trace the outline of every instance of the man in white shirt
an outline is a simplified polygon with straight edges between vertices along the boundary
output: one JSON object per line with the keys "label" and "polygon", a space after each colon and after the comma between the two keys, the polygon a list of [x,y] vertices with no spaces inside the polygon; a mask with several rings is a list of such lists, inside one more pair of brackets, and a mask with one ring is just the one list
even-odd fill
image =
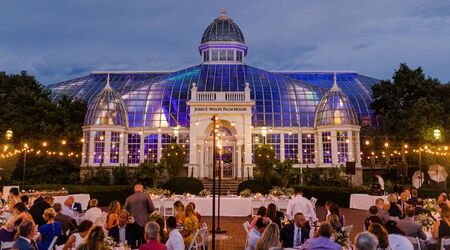
{"label": "man in white shirt", "polygon": [[166,243],[167,250],[183,250],[185,249],[184,240],[182,236],[177,228],[177,222],[175,217],[171,216],[169,216],[166,221],[166,225],[169,231],[169,237]]}
{"label": "man in white shirt", "polygon": [[75,213],[71,208],[71,207],[74,202],[74,198],[73,196],[69,196],[64,202],[64,205],[63,203],[61,213],[68,216],[72,219],[76,218]]}
{"label": "man in white shirt", "polygon": [[318,220],[312,204],[311,201],[303,197],[303,193],[301,189],[295,188],[294,192],[294,196],[295,196],[293,199],[289,200],[287,208],[286,214],[289,220],[293,220],[294,219],[294,215],[298,213],[302,213],[309,222],[315,222]]}
{"label": "man in white shirt", "polygon": [[384,187],[384,182],[383,178],[379,175],[377,174],[376,176],[378,184],[380,185],[380,189],[383,193],[384,195],[385,185]]}

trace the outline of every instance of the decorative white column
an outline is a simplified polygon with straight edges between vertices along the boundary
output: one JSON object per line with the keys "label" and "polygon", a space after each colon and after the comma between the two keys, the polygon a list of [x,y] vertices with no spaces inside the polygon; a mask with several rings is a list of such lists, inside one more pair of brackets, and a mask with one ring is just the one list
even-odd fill
{"label": "decorative white column", "polygon": [[357,164],[361,164],[361,156],[360,151],[361,153],[360,146],[360,132],[356,132],[356,134],[355,138],[352,139],[355,140],[356,144],[356,150],[355,161]]}
{"label": "decorative white column", "polygon": [[162,135],[160,130],[158,133],[157,151],[157,162],[159,163],[161,159],[162,151]]}
{"label": "decorative white column", "polygon": [[[205,154],[205,147],[201,145],[199,147],[200,149],[199,158],[198,158],[196,163],[199,164],[200,168],[200,178],[205,178],[205,166],[204,162]],[[198,150],[196,148],[195,153],[196,154],[197,154]]]}
{"label": "decorative white column", "polygon": [[303,164],[303,157],[302,140],[302,133],[298,133],[298,161],[299,164]]}
{"label": "decorative white column", "polygon": [[347,142],[348,150],[348,161],[355,161],[356,163],[356,156],[357,158],[356,151],[355,144],[354,144],[352,131],[347,131],[347,135],[348,143]]}
{"label": "decorative white column", "polygon": [[320,131],[317,133],[316,140],[316,150],[315,154],[316,160],[315,158],[316,165],[322,165],[324,162],[323,148],[322,135],[322,131]]}
{"label": "decorative white column", "polygon": [[337,145],[337,132],[335,131],[331,131],[331,143],[332,161],[332,165],[337,165],[338,163],[338,159],[337,152],[338,154]]}
{"label": "decorative white column", "polygon": [[126,156],[127,148],[125,146],[125,141],[126,133],[122,132],[121,132],[119,136],[119,164],[126,164],[126,160],[124,156],[125,154]]}
{"label": "decorative white column", "polygon": [[280,133],[280,160],[282,163],[285,159],[285,135],[284,133]]}
{"label": "decorative white column", "polygon": [[109,166],[111,164],[110,161],[111,143],[111,131],[105,131],[104,146],[104,152],[103,165]]}
{"label": "decorative white column", "polygon": [[144,142],[145,134],[141,132],[139,133],[140,137],[140,141],[139,158],[139,162],[142,163],[144,162],[145,158],[144,146]]}
{"label": "decorative white column", "polygon": [[94,161],[93,162],[95,155],[94,156],[95,148],[95,142],[94,144],[95,137],[95,131],[91,130],[90,132],[89,130],[90,135],[89,146],[89,152],[88,156],[89,158],[88,163],[91,167],[92,166]]}
{"label": "decorative white column", "polygon": [[242,144],[239,140],[237,143],[237,178],[242,178]]}

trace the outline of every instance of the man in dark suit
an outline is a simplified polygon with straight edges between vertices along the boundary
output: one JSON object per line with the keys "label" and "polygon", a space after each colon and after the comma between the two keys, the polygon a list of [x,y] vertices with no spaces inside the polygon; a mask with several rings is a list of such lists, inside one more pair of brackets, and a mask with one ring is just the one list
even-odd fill
{"label": "man in dark suit", "polygon": [[34,224],[30,221],[24,221],[19,227],[19,236],[12,246],[12,249],[25,250],[37,250],[37,246],[33,240],[33,236],[35,235],[35,228]]}
{"label": "man in dark suit", "polygon": [[55,221],[61,222],[62,226],[62,230],[63,234],[59,236],[57,241],[57,245],[61,245],[65,243],[68,239],[68,235],[69,235],[74,232],[76,228],[71,218],[68,216],[61,213],[62,207],[63,206],[59,203],[54,203],[53,207],[56,213],[55,217]]}
{"label": "man in dark suit", "polygon": [[365,228],[365,230],[367,230],[371,224],[375,223],[379,223],[379,224],[383,225],[384,223],[381,217],[378,216],[379,211],[378,207],[374,205],[369,208],[369,215],[365,220],[364,224]]}
{"label": "man in dark suit", "polygon": [[118,221],[118,225],[112,227],[109,231],[108,236],[112,237],[116,242],[125,242],[126,240],[127,245],[131,246],[131,249],[135,249],[139,247],[144,241],[144,237],[136,223],[136,222],[131,223],[131,218],[127,210],[122,209],[119,215]]}
{"label": "man in dark suit", "polygon": [[405,236],[410,237],[416,238],[417,237],[423,240],[426,240],[427,238],[426,234],[424,233],[422,229],[422,225],[417,222],[413,220],[414,212],[415,209],[412,207],[407,207],[405,210],[405,214],[406,214],[405,218],[397,222],[397,227],[402,230],[405,234]]}
{"label": "man in dark suit", "polygon": [[282,246],[286,248],[292,248],[300,246],[308,239],[309,239],[309,231],[305,225],[307,221],[305,217],[302,213],[299,212],[294,215],[294,223],[288,224],[283,227],[280,233],[280,241],[282,242]]}
{"label": "man in dark suit", "polygon": [[50,208],[52,204],[54,199],[52,197],[48,196],[43,199],[43,200],[39,202],[35,202],[31,208],[29,209],[29,213],[31,214],[36,225],[40,226],[46,223],[43,217],[43,212],[44,214],[45,209]]}
{"label": "man in dark suit", "polygon": [[405,216],[406,208],[410,205],[407,202],[409,198],[407,192],[402,192],[400,195],[400,199],[398,201],[398,205],[400,205],[402,212],[402,220]]}
{"label": "man in dark suit", "polygon": [[140,227],[142,232],[144,232],[144,228],[146,224],[149,220],[149,216],[155,209],[152,201],[149,195],[144,192],[144,188],[142,184],[135,184],[134,189],[135,193],[129,196],[126,200],[124,207],[133,217],[138,226]]}

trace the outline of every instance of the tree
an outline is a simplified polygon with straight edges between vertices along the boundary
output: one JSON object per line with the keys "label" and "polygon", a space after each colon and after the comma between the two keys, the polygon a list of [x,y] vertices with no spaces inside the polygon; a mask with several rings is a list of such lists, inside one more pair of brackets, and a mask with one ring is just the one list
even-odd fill
{"label": "tree", "polygon": [[261,171],[263,180],[266,184],[271,182],[270,177],[270,175],[274,168],[274,164],[277,162],[275,152],[273,149],[270,145],[259,145],[254,151],[255,164]]}
{"label": "tree", "polygon": [[382,133],[398,141],[413,143],[423,143],[428,141],[426,134],[430,130],[436,128],[442,128],[448,132],[449,128],[450,104],[447,97],[441,93],[449,93],[448,86],[440,83],[437,79],[427,78],[420,67],[416,69],[411,69],[405,64],[401,64],[398,70],[396,70],[393,76],[393,81],[389,80],[382,81],[372,87],[373,95],[372,93],[373,101],[370,106],[383,121]]}
{"label": "tree", "polygon": [[163,149],[163,153],[161,161],[165,166],[168,172],[170,178],[176,177],[180,175],[181,171],[183,170],[184,164],[186,160],[186,156],[185,149],[181,146],[178,144],[174,143],[170,145],[164,150]]}
{"label": "tree", "polygon": [[275,170],[282,180],[282,187],[287,187],[289,183],[289,180],[293,173],[293,162],[289,159],[282,162],[281,161],[276,163],[276,165]]}
{"label": "tree", "polygon": [[138,181],[144,183],[148,183],[152,182],[153,186],[153,188],[157,188],[158,179],[164,171],[166,167],[165,166],[163,162],[157,163],[148,162],[144,162],[139,165],[137,170],[136,175]]}

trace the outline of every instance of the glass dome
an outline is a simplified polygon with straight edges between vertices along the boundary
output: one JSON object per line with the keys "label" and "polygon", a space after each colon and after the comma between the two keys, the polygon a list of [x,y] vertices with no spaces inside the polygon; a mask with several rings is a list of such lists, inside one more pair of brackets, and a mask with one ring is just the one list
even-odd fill
{"label": "glass dome", "polygon": [[359,125],[357,116],[351,102],[347,96],[342,91],[335,82],[335,84],[322,98],[318,106],[316,116],[316,120],[315,127],[321,126],[350,125]]}
{"label": "glass dome", "polygon": [[202,44],[209,42],[233,42],[245,43],[243,34],[238,26],[226,15],[225,11],[222,11],[221,15],[212,22],[206,29],[203,34],[201,41]]}
{"label": "glass dome", "polygon": [[100,92],[89,106],[86,115],[85,121],[85,125],[107,125],[128,126],[127,116],[127,112],[125,108],[125,105],[119,93],[111,88],[109,84],[109,76],[108,78],[108,82],[105,88]]}

